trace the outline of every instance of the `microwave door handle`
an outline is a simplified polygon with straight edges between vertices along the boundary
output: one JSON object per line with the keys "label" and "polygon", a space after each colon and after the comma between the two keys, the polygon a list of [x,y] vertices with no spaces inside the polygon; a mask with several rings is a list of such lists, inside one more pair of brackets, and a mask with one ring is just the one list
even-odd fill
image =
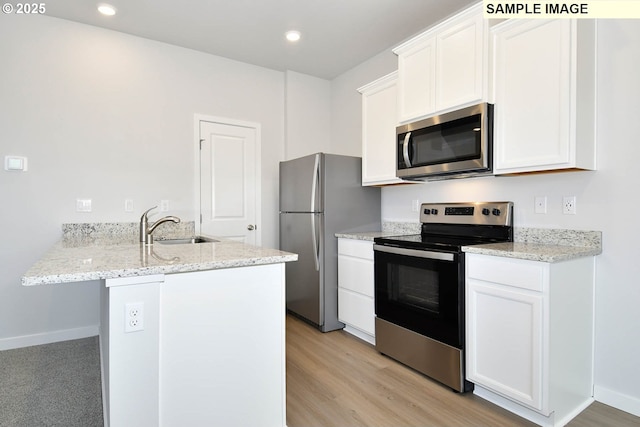
{"label": "microwave door handle", "polygon": [[409,156],[409,147],[411,135],[411,132],[407,132],[404,138],[403,147],[403,156],[406,167],[408,168],[412,167]]}

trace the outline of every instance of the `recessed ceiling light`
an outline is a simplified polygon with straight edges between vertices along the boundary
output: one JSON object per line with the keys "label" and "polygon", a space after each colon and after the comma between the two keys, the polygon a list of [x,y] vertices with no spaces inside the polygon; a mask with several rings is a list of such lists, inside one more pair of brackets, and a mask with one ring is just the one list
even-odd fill
{"label": "recessed ceiling light", "polygon": [[301,35],[299,31],[289,31],[285,33],[286,39],[292,42],[298,41],[301,37]]}
{"label": "recessed ceiling light", "polygon": [[116,14],[116,8],[108,4],[99,4],[98,6],[98,10],[101,14],[109,16],[112,16]]}

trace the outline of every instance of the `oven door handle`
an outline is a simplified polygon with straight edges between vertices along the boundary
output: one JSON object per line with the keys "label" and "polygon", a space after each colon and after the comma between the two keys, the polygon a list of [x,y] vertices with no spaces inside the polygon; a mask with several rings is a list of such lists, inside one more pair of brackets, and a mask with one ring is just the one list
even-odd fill
{"label": "oven door handle", "polygon": [[451,253],[430,251],[424,250],[418,250],[395,247],[386,246],[374,244],[373,249],[380,252],[417,257],[429,259],[441,260],[446,261],[454,261],[455,255]]}

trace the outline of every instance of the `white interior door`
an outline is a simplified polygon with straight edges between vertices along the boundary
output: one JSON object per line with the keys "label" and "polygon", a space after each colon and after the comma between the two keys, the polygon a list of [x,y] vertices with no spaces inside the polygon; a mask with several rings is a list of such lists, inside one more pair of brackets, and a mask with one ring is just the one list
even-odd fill
{"label": "white interior door", "polygon": [[227,238],[250,244],[260,245],[260,236],[258,229],[259,167],[258,148],[259,136],[257,127],[200,120],[200,206],[201,220],[200,229],[202,234]]}

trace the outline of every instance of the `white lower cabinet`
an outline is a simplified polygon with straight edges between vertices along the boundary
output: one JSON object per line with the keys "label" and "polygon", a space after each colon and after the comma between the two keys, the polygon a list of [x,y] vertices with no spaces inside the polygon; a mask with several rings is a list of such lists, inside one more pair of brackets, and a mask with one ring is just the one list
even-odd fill
{"label": "white lower cabinet", "polygon": [[466,254],[466,361],[467,379],[475,384],[475,393],[540,425],[549,426],[564,425],[593,401],[593,307],[594,259],[590,257],[555,263],[549,263],[475,254]]}
{"label": "white lower cabinet", "polygon": [[[286,426],[285,323],[285,264],[270,264],[204,271],[128,278],[106,279],[101,298],[101,346],[103,368],[105,427],[151,426]],[[143,329],[128,333],[125,324],[126,307],[132,303],[143,306]]]}
{"label": "white lower cabinet", "polygon": [[374,277],[373,241],[338,238],[338,319],[345,324],[345,330],[373,344],[375,343]]}

